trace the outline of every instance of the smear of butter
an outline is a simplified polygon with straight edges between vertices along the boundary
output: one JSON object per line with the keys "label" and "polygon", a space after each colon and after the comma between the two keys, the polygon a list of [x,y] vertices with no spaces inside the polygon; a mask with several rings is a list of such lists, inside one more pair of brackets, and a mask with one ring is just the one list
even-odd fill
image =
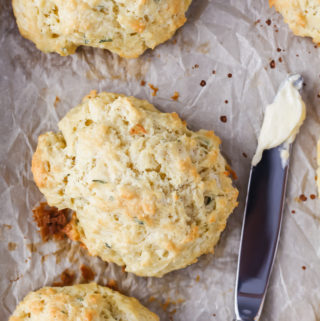
{"label": "smear of butter", "polygon": [[264,118],[259,137],[257,149],[252,161],[253,166],[257,165],[261,159],[264,150],[273,148],[283,144],[283,149],[281,152],[282,165],[285,166],[289,157],[289,149],[290,145],[294,140],[306,116],[306,108],[299,91],[302,85],[302,79],[300,75],[292,75],[283,82],[274,100],[274,102],[266,107]]}

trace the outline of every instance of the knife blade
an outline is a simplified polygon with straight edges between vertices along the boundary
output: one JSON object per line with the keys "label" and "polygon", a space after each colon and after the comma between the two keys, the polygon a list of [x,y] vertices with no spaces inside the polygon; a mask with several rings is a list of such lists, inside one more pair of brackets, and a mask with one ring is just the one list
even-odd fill
{"label": "knife blade", "polygon": [[279,147],[264,151],[261,161],[255,166],[251,168],[248,190],[244,221],[242,230],[241,243],[239,255],[236,290],[236,320],[243,321],[251,321],[259,319],[265,296],[278,243],[281,225],[289,164],[283,168],[280,154],[282,148]]}
{"label": "knife blade", "polygon": [[[284,144],[277,147],[264,151],[260,162],[255,166],[251,167],[243,222],[241,236],[235,293],[235,307],[236,321],[255,321],[259,320],[263,306],[272,269],[278,245],[284,206],[287,181],[289,166],[289,158],[285,165],[281,157],[281,151],[288,146]],[[300,90],[302,86],[302,77],[294,86]],[[290,155],[291,145],[289,145],[289,155]]]}

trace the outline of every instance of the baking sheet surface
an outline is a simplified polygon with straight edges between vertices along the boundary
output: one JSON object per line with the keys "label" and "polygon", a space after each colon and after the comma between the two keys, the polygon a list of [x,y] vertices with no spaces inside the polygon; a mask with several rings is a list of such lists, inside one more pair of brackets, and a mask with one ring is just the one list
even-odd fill
{"label": "baking sheet surface", "polygon": [[[28,292],[59,280],[59,275],[67,268],[78,276],[77,281],[82,282],[79,266],[84,263],[94,271],[96,281],[102,284],[115,279],[121,292],[136,297],[164,320],[221,321],[232,320],[234,315],[233,296],[241,223],[251,158],[254,152],[265,106],[271,102],[281,81],[290,73],[300,72],[305,80],[303,96],[307,106],[307,118],[294,145],[290,172],[285,214],[279,249],[261,321],[320,320],[320,202],[311,198],[310,194],[316,194],[315,176],[316,162],[316,140],[320,133],[319,118],[320,49],[316,48],[310,39],[295,37],[284,23],[280,15],[268,7],[267,0],[246,1],[226,0],[194,0],[188,13],[188,21],[171,40],[135,60],[126,60],[103,50],[81,47],[75,55],[64,57],[54,54],[43,54],[33,44],[20,36],[13,17],[10,1],[2,0],[0,4],[0,160],[0,301],[0,320],[7,320],[17,304]],[[69,242],[41,242],[31,211],[43,198],[33,182],[30,166],[38,135],[49,130],[56,130],[58,121],[92,89],[123,93],[149,100],[161,110],[169,112],[176,111],[194,129],[213,129],[222,139],[222,151],[238,175],[235,185],[240,189],[239,206],[231,217],[214,254],[201,257],[199,262],[185,269],[173,272],[162,278],[142,278],[122,272],[121,268],[89,256],[76,244]],[[149,83],[160,89],[154,98]],[[178,102],[171,99],[175,91],[179,92]],[[298,201],[301,193],[307,197],[307,201]],[[142,79],[147,85],[141,85]]]}

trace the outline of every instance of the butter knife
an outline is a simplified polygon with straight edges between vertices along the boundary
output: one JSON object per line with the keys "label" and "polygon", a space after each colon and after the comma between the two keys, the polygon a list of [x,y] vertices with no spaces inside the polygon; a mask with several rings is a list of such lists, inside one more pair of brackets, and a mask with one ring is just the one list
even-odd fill
{"label": "butter knife", "polygon": [[[289,159],[284,165],[281,156],[284,146],[280,145],[280,146],[264,151],[260,162],[255,166],[251,167],[241,236],[235,293],[235,307],[236,321],[258,321],[260,317],[278,245],[284,206],[289,164]],[[300,91],[303,81],[301,76],[298,81],[293,84]],[[289,148],[289,154],[290,156],[291,145],[284,147]]]}

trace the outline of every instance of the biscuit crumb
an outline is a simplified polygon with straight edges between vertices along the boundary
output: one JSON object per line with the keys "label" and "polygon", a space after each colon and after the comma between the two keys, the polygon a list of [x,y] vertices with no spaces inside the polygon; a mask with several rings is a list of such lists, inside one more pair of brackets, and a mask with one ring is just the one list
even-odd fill
{"label": "biscuit crumb", "polygon": [[196,282],[199,282],[200,278],[200,276],[198,274],[196,277]]}
{"label": "biscuit crumb", "polygon": [[54,102],[54,107],[56,108],[59,102],[61,101],[59,97],[57,95]]}
{"label": "biscuit crumb", "polygon": [[150,297],[149,297],[148,301],[151,302],[155,301],[157,299],[153,296],[152,296]]}
{"label": "biscuit crumb", "polygon": [[315,198],[316,200],[316,195],[314,194],[310,194],[310,199],[314,200]]}
{"label": "biscuit crumb", "polygon": [[40,234],[43,241],[47,241],[53,237],[54,239],[59,240],[65,238],[65,233],[62,231],[68,222],[67,218],[68,210],[66,209],[60,211],[55,207],[50,207],[46,202],[42,202],[39,206],[32,210],[33,212],[33,217],[37,224],[40,229]]}
{"label": "biscuit crumb", "polygon": [[169,298],[167,299],[166,300],[162,305],[161,303],[161,308],[165,311],[167,311],[168,306],[172,303],[171,302]]}
{"label": "biscuit crumb", "polygon": [[13,251],[17,248],[17,244],[13,242],[9,242],[8,245],[8,249],[9,251]]}
{"label": "biscuit crumb", "polygon": [[151,90],[153,90],[152,94],[151,92],[152,96],[156,96],[159,89],[152,84],[150,83],[148,83],[148,87],[149,86]]}
{"label": "biscuit crumb", "polygon": [[118,285],[116,281],[114,279],[110,279],[107,283],[107,284],[106,286],[114,290],[119,291]]}
{"label": "biscuit crumb", "polygon": [[170,98],[173,100],[177,101],[179,97],[179,92],[175,91],[172,97]]}
{"label": "biscuit crumb", "polygon": [[37,251],[37,247],[36,244],[32,243],[28,243],[30,244],[26,244],[27,249],[32,253],[36,252]]}
{"label": "biscuit crumb", "polygon": [[95,275],[95,274],[90,267],[86,266],[87,265],[82,264],[80,267],[81,274],[83,278],[86,282],[91,281],[94,279]]}
{"label": "biscuit crumb", "polygon": [[141,86],[145,86],[146,84],[147,83],[143,80],[141,80],[140,84]]}
{"label": "biscuit crumb", "polygon": [[84,97],[83,100],[94,98],[97,96],[97,90],[91,90],[89,94]]}
{"label": "biscuit crumb", "polygon": [[64,270],[60,276],[61,282],[54,282],[52,285],[57,287],[64,286],[72,285],[74,283],[75,279],[75,273],[73,271],[69,271],[67,268],[66,270]]}
{"label": "biscuit crumb", "polygon": [[229,175],[235,180],[239,179],[238,178],[236,172],[228,165],[226,165],[227,173],[228,171],[228,177]]}

